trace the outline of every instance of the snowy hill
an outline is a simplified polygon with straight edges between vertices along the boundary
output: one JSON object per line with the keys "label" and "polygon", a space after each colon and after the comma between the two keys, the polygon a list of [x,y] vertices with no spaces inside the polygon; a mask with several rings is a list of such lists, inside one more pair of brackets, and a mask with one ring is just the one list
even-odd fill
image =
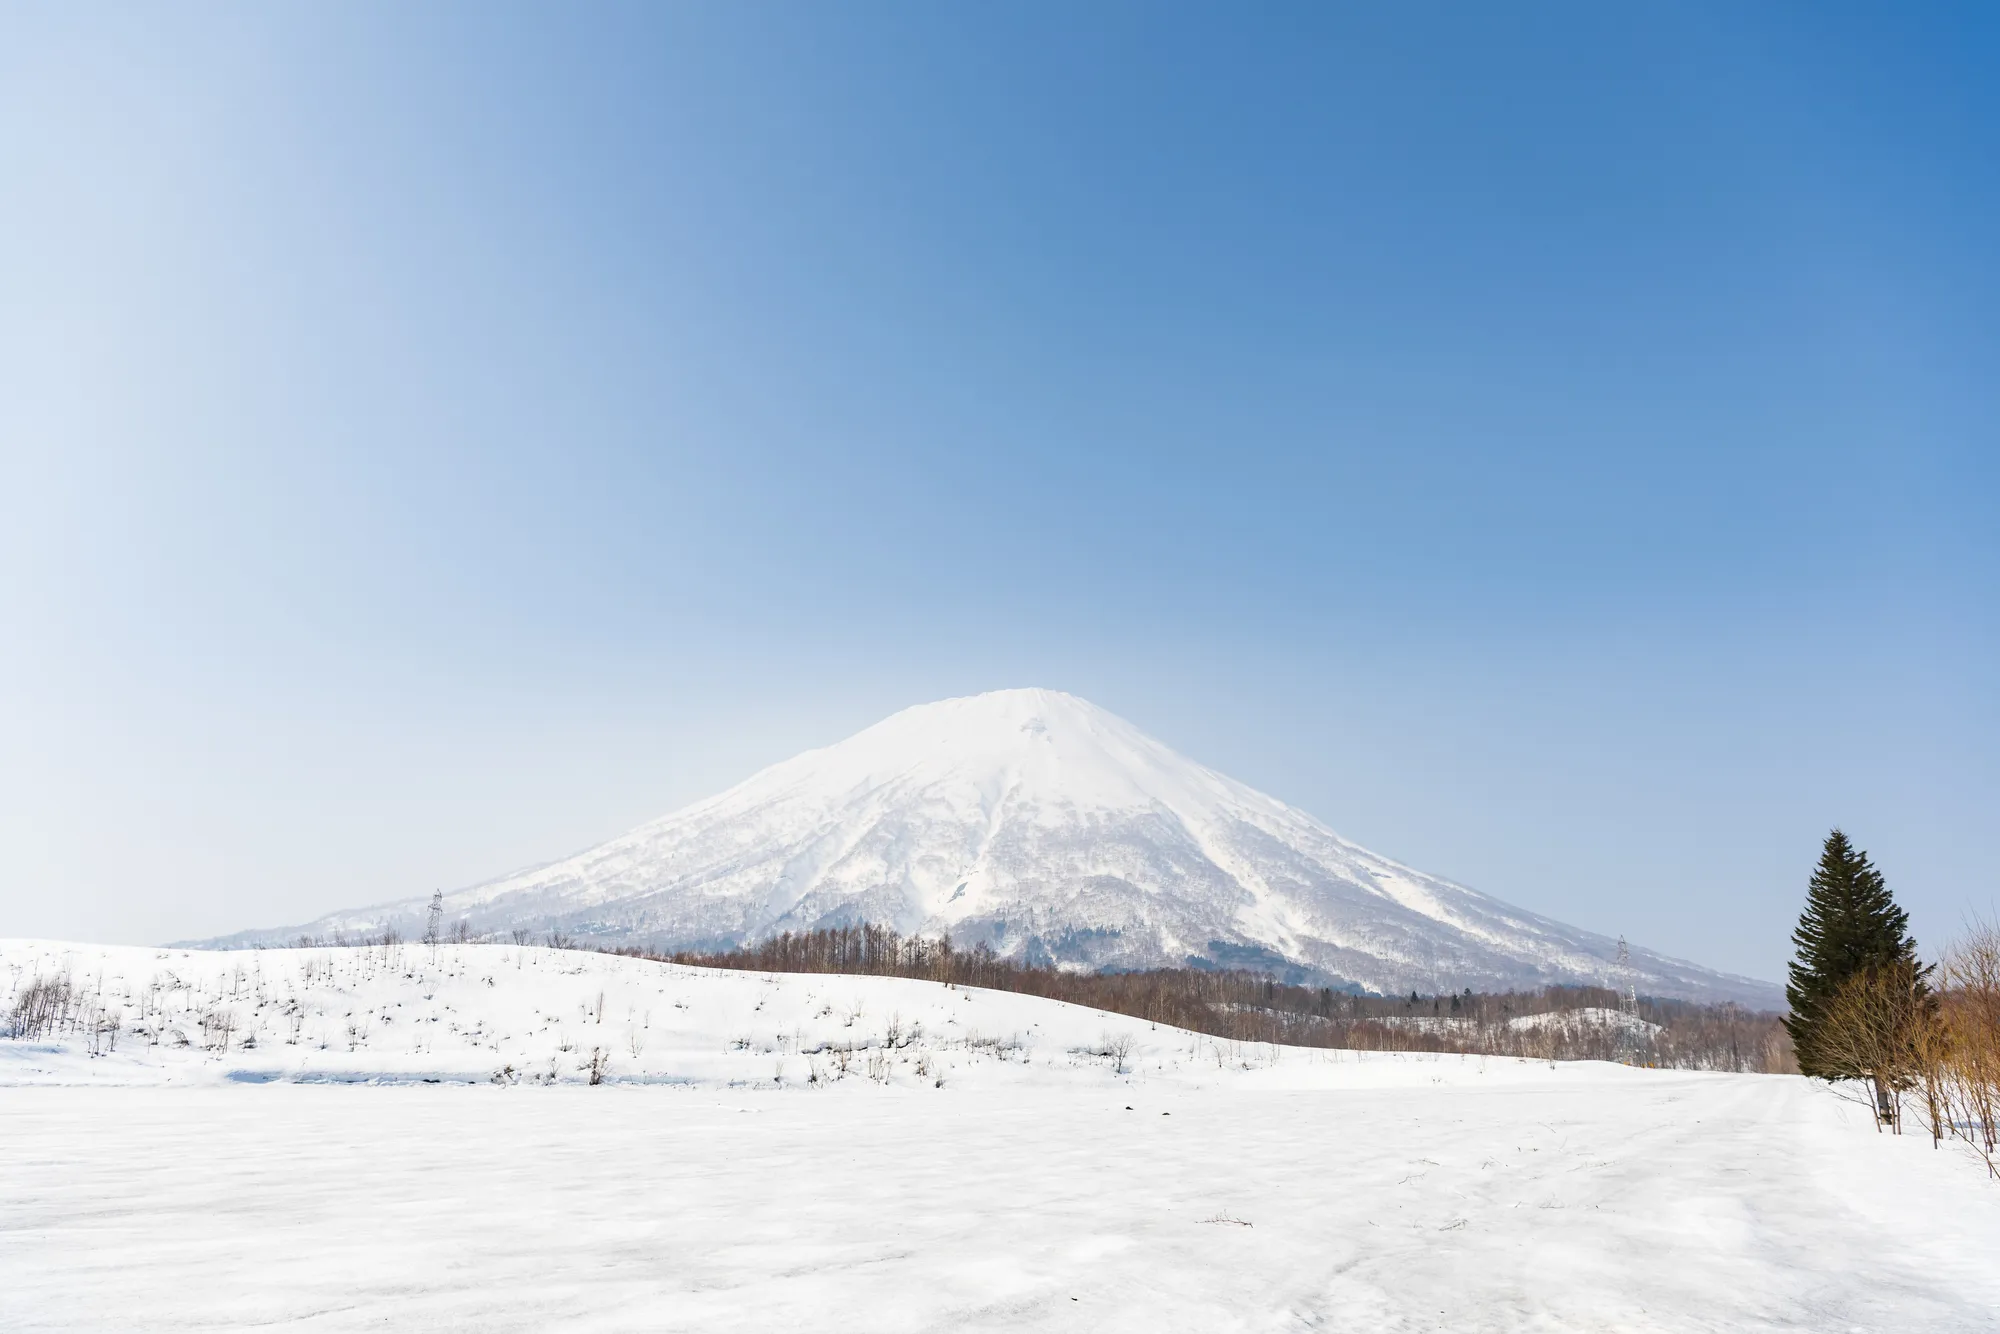
{"label": "snowy hill", "polygon": [[[79,1084],[349,1083],[656,1084],[702,1087],[832,1086],[851,1082],[908,1088],[1017,1085],[1106,1086],[1148,1076],[1199,1088],[1231,1072],[1266,1067],[1279,1049],[1220,1041],[1123,1016],[1034,997],[897,978],[735,972],[570,950],[496,944],[220,951],[0,939],[0,1016],[13,1015],[26,988],[55,981],[66,993],[46,1031],[0,1043],[0,1086]],[[1498,1058],[1466,1068],[1547,1068]],[[1341,1057],[1313,1051],[1295,1054],[1324,1064]]]}
{"label": "snowy hill", "polygon": [[[0,1088],[85,1085],[349,1084],[662,1085],[690,1088],[1096,1089],[1417,1085],[1526,1081],[1539,1088],[1625,1077],[1624,1067],[1500,1057],[1343,1051],[1236,1042],[1046,998],[902,978],[824,974],[770,974],[686,966],[588,951],[494,944],[213,951],[0,939]],[[41,1029],[10,1038],[31,987],[62,990]]]}
{"label": "snowy hill", "polygon": [[[1078,966],[1247,965],[1384,993],[1528,987],[1561,981],[1636,987],[1645,994],[1778,1005],[1776,987],[1637,949],[1621,968],[1614,941],[1528,912],[1356,847],[1304,812],[1182,757],[1116,716],[1063,692],[1024,688],[909,708],[839,744],[783,761],[725,792],[564,860],[445,896],[446,912],[479,934],[559,930],[586,940],[662,948],[734,944],[783,931],[867,921],[992,946],[1003,955]],[[426,900],[407,900],[210,943],[246,944],[421,929]]]}

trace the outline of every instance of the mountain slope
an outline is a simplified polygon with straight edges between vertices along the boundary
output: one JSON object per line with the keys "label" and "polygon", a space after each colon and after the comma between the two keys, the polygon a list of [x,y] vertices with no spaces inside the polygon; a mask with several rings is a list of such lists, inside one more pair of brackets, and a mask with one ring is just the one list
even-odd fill
{"label": "mountain slope", "polygon": [[[1241,963],[1383,992],[1505,988],[1561,981],[1632,985],[1649,994],[1776,1004],[1776,988],[1637,949],[1620,967],[1615,943],[1380,857],[1341,838],[1309,815],[1180,756],[1118,717],[1060,691],[1012,690],[912,707],[838,744],[777,764],[731,789],[573,857],[445,896],[447,914],[481,932],[558,929],[588,940],[660,947],[735,943],[782,931],[868,921],[990,945],[1003,954],[1095,967]],[[330,915],[303,927],[227,938],[232,943],[421,927],[424,900]]]}

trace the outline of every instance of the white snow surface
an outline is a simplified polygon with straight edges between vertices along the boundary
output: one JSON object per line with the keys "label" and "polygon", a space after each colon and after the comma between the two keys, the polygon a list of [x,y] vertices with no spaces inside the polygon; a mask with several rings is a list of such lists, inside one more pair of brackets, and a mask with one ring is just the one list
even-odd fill
{"label": "white snow surface", "polygon": [[[1081,967],[1142,967],[1205,962],[1298,971],[1299,980],[1350,983],[1384,994],[1533,987],[1559,981],[1636,988],[1651,995],[1782,1005],[1777,987],[1638,949],[1620,966],[1614,940],[1556,922],[1369,852],[1297,809],[1182,757],[1117,716],[1064,692],[1022,688],[911,707],[839,744],[797,755],[724,792],[573,857],[445,896],[445,911],[484,934],[558,929],[588,941],[665,948],[738,944],[785,931],[866,921]],[[413,899],[209,942],[214,945],[287,943],[301,935],[421,934],[428,901]]]}
{"label": "white snow surface", "polygon": [[[895,979],[702,971],[626,958],[496,945],[216,953],[0,940],[5,1007],[35,978],[67,977],[77,1001],[67,1031],[34,1043],[0,1040],[0,1328],[29,1331],[304,1329],[654,1330],[1497,1331],[1988,1331],[2000,1309],[2000,1192],[1965,1155],[1875,1133],[1863,1111],[1802,1078],[1644,1071],[1612,1065],[1238,1046],[1054,1001]],[[603,1086],[588,1086],[589,1054],[610,1049]]]}
{"label": "white snow surface", "polygon": [[1096,1083],[1111,1088],[1142,1065],[1158,1076],[1205,1086],[1259,1066],[1273,1048],[1224,1043],[1122,1016],[1011,993],[901,979],[818,974],[766,974],[688,967],[579,950],[491,944],[221,951],[0,940],[0,1014],[36,979],[66,979],[80,999],[76,1024],[42,1041],[0,1041],[0,1086],[53,1084],[382,1083],[588,1083],[593,1068],[602,1082],[776,1088],[866,1081],[898,1088]]}

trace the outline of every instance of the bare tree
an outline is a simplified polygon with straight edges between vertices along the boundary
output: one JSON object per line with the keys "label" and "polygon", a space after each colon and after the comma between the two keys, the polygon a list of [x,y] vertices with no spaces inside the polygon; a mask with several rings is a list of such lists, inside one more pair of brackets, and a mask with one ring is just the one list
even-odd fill
{"label": "bare tree", "polygon": [[202,1016],[202,1025],[205,1037],[220,1054],[227,1054],[238,1020],[233,1010],[224,1006],[219,1006]]}
{"label": "bare tree", "polygon": [[1991,1175],[2000,1176],[2000,926],[1978,922],[1945,955],[1940,967],[1936,1020],[1923,1047],[1926,1113],[1935,1141],[1951,1136],[1962,1140],[1982,1156]]}
{"label": "bare tree", "polygon": [[70,978],[63,976],[37,976],[18,993],[11,1016],[10,1029],[12,1036],[34,1040],[61,1030],[71,1021],[75,990]]}
{"label": "bare tree", "polygon": [[1924,1055],[1934,1047],[1934,1035],[1928,1031],[1938,1009],[1923,980],[1923,971],[1913,963],[1901,960],[1858,972],[1847,979],[1824,1006],[1812,1049],[1819,1068],[1868,1084],[1878,1126],[1902,1133],[1902,1095],[1924,1082]]}

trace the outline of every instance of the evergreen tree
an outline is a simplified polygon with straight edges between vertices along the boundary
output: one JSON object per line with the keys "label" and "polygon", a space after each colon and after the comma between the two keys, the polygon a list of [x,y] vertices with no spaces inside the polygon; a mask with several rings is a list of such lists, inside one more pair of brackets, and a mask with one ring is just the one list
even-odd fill
{"label": "evergreen tree", "polygon": [[1826,837],[1821,858],[1809,884],[1807,903],[1793,937],[1797,955],[1791,966],[1786,991],[1791,1013],[1786,1021],[1802,1073],[1829,1079],[1850,1078],[1855,1072],[1835,1067],[1815,1050],[1825,1008],[1846,981],[1860,973],[1882,971],[1898,965],[1917,966],[1915,941],[1908,935],[1908,916],[1896,903],[1880,871],[1837,827]]}

